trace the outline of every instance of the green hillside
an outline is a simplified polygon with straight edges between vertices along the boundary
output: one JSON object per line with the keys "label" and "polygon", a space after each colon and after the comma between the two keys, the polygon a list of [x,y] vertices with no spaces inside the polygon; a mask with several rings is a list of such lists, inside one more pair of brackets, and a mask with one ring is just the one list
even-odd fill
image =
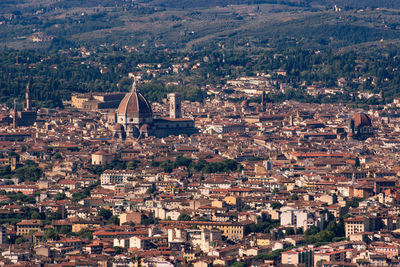
{"label": "green hillside", "polygon": [[[362,77],[363,83],[350,82],[346,93],[362,90],[375,93],[384,90],[388,100],[399,94],[399,75],[396,70],[400,39],[400,11],[396,1],[348,1],[312,0],[308,1],[284,0],[233,0],[201,1],[173,0],[107,1],[91,0],[86,1],[8,0],[0,2],[0,102],[11,102],[14,97],[22,98],[27,79],[31,79],[34,98],[40,106],[60,106],[61,99],[68,99],[73,92],[128,90],[130,82],[127,78],[129,72],[142,70],[136,67],[138,63],[156,63],[170,69],[173,64],[189,64],[185,71],[157,77],[146,77],[154,82],[142,90],[153,100],[159,100],[172,90],[181,91],[188,100],[205,97],[201,87],[206,85],[219,86],[228,79],[245,75],[254,75],[258,72],[273,73],[275,69],[284,68],[289,74],[279,82],[287,82],[298,88],[303,83],[322,82],[329,86],[334,85],[338,78],[344,77],[350,81]],[[340,101],[335,99],[314,99],[311,101]],[[339,12],[331,7],[335,4],[343,9]],[[276,96],[274,101],[291,96]],[[179,85],[175,87],[166,86],[171,83]],[[348,94],[341,99],[352,99]],[[200,61],[199,67],[190,69]],[[203,62],[204,57],[208,57],[207,63]]]}

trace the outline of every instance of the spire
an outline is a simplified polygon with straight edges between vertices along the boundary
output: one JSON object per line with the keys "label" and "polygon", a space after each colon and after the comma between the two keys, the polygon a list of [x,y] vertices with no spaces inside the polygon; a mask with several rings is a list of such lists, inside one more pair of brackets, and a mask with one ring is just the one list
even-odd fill
{"label": "spire", "polygon": [[17,115],[17,108],[16,99],[14,99],[14,103],[13,118],[13,127],[14,129],[17,128],[18,125],[17,124],[18,120]]}
{"label": "spire", "polygon": [[26,110],[28,110],[28,112],[31,108],[30,99],[30,81],[28,81],[28,83],[26,87]]}
{"label": "spire", "polygon": [[134,81],[132,85],[131,92],[133,93],[137,93],[136,81],[134,78]]}
{"label": "spire", "polygon": [[265,91],[263,90],[261,97],[261,112],[264,112],[265,110]]}

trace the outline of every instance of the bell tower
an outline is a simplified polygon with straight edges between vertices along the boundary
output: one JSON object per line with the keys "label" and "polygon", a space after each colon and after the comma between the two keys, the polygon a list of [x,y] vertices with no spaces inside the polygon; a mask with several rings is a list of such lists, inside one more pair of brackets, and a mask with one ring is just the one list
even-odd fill
{"label": "bell tower", "polygon": [[29,81],[26,87],[26,91],[25,95],[26,99],[26,110],[29,111],[30,111],[31,107],[30,91],[30,83]]}
{"label": "bell tower", "polygon": [[18,117],[17,106],[16,99],[14,99],[14,103],[13,116],[13,127],[15,130],[18,126]]}
{"label": "bell tower", "polygon": [[181,110],[181,98],[180,94],[176,93],[172,93],[168,95],[170,103],[170,110],[169,112],[170,118],[180,118],[182,117]]}

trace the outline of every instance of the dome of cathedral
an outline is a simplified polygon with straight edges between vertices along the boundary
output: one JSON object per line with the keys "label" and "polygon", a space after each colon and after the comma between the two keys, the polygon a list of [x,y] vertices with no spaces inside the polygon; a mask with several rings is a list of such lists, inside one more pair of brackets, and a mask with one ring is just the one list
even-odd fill
{"label": "dome of cathedral", "polygon": [[118,116],[137,117],[135,118],[144,117],[150,117],[152,116],[152,112],[151,105],[143,95],[139,93],[136,89],[136,85],[135,82],[132,86],[132,90],[130,93],[126,94],[122,101],[121,101],[117,111]]}
{"label": "dome of cathedral", "polygon": [[364,126],[372,126],[372,123],[370,118],[367,114],[363,113],[357,113],[353,115],[352,120],[354,121],[354,125],[355,127]]}

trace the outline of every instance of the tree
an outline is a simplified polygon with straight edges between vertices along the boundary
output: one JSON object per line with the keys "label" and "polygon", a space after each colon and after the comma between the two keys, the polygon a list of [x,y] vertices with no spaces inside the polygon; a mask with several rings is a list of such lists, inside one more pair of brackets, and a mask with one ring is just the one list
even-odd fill
{"label": "tree", "polygon": [[67,226],[65,225],[61,227],[59,233],[62,234],[67,234],[71,233],[72,230],[70,226]]}
{"label": "tree", "polygon": [[158,223],[158,220],[152,217],[148,217],[147,215],[143,214],[141,216],[141,222],[143,225],[147,225],[156,224]]}
{"label": "tree", "polygon": [[279,209],[283,206],[280,202],[273,202],[272,201],[271,206],[274,210]]}
{"label": "tree", "polygon": [[317,233],[313,235],[307,235],[307,232],[309,229],[306,232],[306,234],[305,239],[308,244],[312,244],[321,243],[321,244],[325,243],[332,242],[333,238],[335,237],[335,233],[329,230],[324,230]]}
{"label": "tree", "polygon": [[78,202],[87,197],[88,197],[87,195],[81,192],[75,192],[77,193],[73,193],[72,196],[71,200],[74,202]]}
{"label": "tree", "polygon": [[93,239],[93,235],[91,231],[87,228],[83,228],[85,229],[81,229],[78,233],[78,236],[82,238],[83,239]]}
{"label": "tree", "polygon": [[103,217],[104,220],[109,220],[109,217],[110,219],[113,215],[111,211],[107,209],[101,209],[98,214],[99,216]]}
{"label": "tree", "polygon": [[246,263],[240,262],[236,262],[231,265],[229,266],[232,267],[245,267],[248,265]]}
{"label": "tree", "polygon": [[317,234],[320,230],[319,228],[313,225],[314,226],[312,226],[305,231],[305,234],[306,236],[313,235]]}
{"label": "tree", "polygon": [[180,167],[178,166],[182,166],[189,167],[190,163],[191,165],[192,159],[184,157],[184,156],[179,155],[178,157],[177,155],[175,162],[175,166]]}
{"label": "tree", "polygon": [[331,220],[328,225],[326,229],[326,230],[331,231],[335,234],[336,237],[344,237],[345,235],[345,231],[344,222],[343,218],[340,218],[338,223],[337,224],[336,220]]}
{"label": "tree", "polygon": [[276,260],[280,257],[281,253],[284,250],[279,249],[277,250],[275,250],[269,253],[261,253],[256,256],[255,259],[270,260]]}
{"label": "tree", "polygon": [[288,235],[286,236],[290,235],[294,235],[295,234],[295,230],[292,228],[287,228],[285,232],[285,235]]}
{"label": "tree", "polygon": [[359,202],[360,202],[363,200],[360,198],[353,197],[351,200],[351,201],[348,202],[347,205],[353,208],[357,208],[359,206]]}
{"label": "tree", "polygon": [[173,163],[169,161],[164,161],[166,162],[162,162],[160,165],[160,167],[164,169],[165,172],[170,173],[174,170],[174,165]]}
{"label": "tree", "polygon": [[15,176],[22,180],[23,181],[30,181],[35,182],[41,178],[43,174],[43,170],[40,168],[38,166],[35,162],[26,160],[25,164],[23,167],[19,168],[15,171]]}
{"label": "tree", "polygon": [[66,199],[66,194],[64,192],[60,193],[61,192],[57,192],[57,194],[55,198],[55,200],[62,200]]}
{"label": "tree", "polygon": [[140,161],[136,160],[132,161],[127,164],[127,170],[134,170],[138,167],[138,163],[140,163]]}
{"label": "tree", "polygon": [[249,231],[253,233],[261,233],[259,232],[265,233],[269,233],[270,230],[275,227],[279,225],[279,221],[277,220],[269,220],[269,219],[264,222],[263,222],[256,224],[251,224],[249,227]]}
{"label": "tree", "polygon": [[123,249],[120,247],[113,247],[115,251],[116,254],[118,255],[123,253]]}
{"label": "tree", "polygon": [[59,239],[59,235],[58,234],[53,228],[48,228],[50,229],[46,229],[44,233],[43,237],[45,241],[52,240],[57,240]]}
{"label": "tree", "polygon": [[108,221],[107,223],[110,224],[118,225],[120,224],[120,220],[119,217],[114,215],[115,216],[111,216]]}
{"label": "tree", "polygon": [[10,176],[12,173],[10,165],[7,165],[1,168],[0,169],[0,177],[10,177]]}
{"label": "tree", "polygon": [[178,217],[178,221],[191,221],[191,219],[190,215],[189,215],[185,213],[181,213]]}
{"label": "tree", "polygon": [[19,237],[15,240],[15,244],[20,244],[24,243],[24,238],[23,237]]}
{"label": "tree", "polygon": [[40,215],[39,212],[35,211],[31,213],[31,219],[39,219]]}

